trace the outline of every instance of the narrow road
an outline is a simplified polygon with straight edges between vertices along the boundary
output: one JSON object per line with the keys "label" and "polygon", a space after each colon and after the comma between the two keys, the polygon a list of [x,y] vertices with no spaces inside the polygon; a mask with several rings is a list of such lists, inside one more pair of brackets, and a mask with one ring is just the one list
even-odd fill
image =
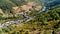
{"label": "narrow road", "polygon": [[[28,19],[24,21],[24,18],[23,20],[19,20],[13,21],[9,21],[3,24],[0,24],[0,27],[10,26],[8,25],[13,24],[18,25],[20,23],[28,22],[29,21],[36,16],[32,17],[27,16],[22,12],[17,14],[21,14],[25,16],[26,18],[25,19]],[[47,9],[46,8],[45,5],[41,11],[39,11],[39,13],[37,14],[39,14]],[[16,15],[15,14],[15,16],[16,16]]]}

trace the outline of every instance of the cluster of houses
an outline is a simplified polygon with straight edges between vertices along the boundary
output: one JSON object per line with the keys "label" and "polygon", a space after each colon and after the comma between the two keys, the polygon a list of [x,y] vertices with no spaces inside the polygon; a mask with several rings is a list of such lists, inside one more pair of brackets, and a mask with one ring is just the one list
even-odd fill
{"label": "cluster of houses", "polygon": [[[33,2],[29,2],[25,5],[12,7],[13,11],[14,11],[15,15],[18,15],[26,13],[26,12],[30,12],[35,9],[36,10],[38,11],[42,8],[41,5],[37,5],[37,3]],[[8,17],[10,16],[6,13],[4,14],[1,8],[0,10],[0,14],[3,14],[2,18],[3,17]],[[12,14],[11,16],[13,16]],[[23,13],[23,12],[24,12],[25,13]]]}
{"label": "cluster of houses", "polygon": [[9,21],[3,24],[0,24],[1,27],[8,26],[11,24],[13,24],[18,25],[18,24],[23,22],[23,20],[19,20],[15,21]]}
{"label": "cluster of houses", "polygon": [[[25,15],[23,12],[28,12],[31,10],[35,10],[34,9],[38,11],[43,7],[40,5],[35,4],[37,3],[32,2],[28,2],[27,5],[25,5],[18,7],[20,6],[13,7],[13,9],[16,14],[20,14],[24,15],[27,19],[27,21],[29,21],[31,17]],[[24,21],[22,20],[19,20],[15,21],[11,21],[7,22],[4,24],[0,25],[1,26],[9,26],[11,24],[16,24],[17,26],[18,23],[22,23]],[[21,10],[22,12],[20,12]],[[1,13],[2,13],[2,12],[1,11]]]}
{"label": "cluster of houses", "polygon": [[[25,21],[23,20],[17,20],[15,21],[9,21],[3,24],[0,24],[0,27],[9,26],[11,24],[19,25],[17,24],[22,23]],[[26,18],[24,19],[30,20],[31,17],[24,15]]]}
{"label": "cluster of houses", "polygon": [[13,7],[14,12],[17,13],[22,12],[20,11],[27,12],[28,12],[34,9],[38,11],[39,10],[41,10],[42,6],[41,5],[37,5],[37,3],[32,2],[28,2],[27,5],[25,5]]}

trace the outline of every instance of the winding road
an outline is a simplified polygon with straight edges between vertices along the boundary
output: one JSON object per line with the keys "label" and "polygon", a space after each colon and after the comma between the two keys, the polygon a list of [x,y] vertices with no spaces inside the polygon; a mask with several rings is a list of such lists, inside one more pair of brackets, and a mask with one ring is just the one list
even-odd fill
{"label": "winding road", "polygon": [[[21,13],[18,13],[23,15],[27,18],[24,18],[28,20],[23,21],[25,20],[19,20],[13,21],[9,21],[3,24],[0,24],[0,27],[10,26],[8,25],[13,24],[18,25],[18,24],[30,21],[32,18],[35,18],[33,17],[26,16],[22,11]],[[46,9],[45,5],[40,12],[39,10],[39,13],[38,14],[46,10]],[[15,16],[16,16],[16,15],[15,14]]]}

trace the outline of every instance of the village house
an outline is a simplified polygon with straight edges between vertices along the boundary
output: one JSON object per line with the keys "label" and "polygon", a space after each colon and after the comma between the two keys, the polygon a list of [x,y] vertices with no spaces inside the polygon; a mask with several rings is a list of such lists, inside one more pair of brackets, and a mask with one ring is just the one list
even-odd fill
{"label": "village house", "polygon": [[19,13],[21,11],[19,7],[17,6],[15,7],[13,7],[14,14],[15,13]]}
{"label": "village house", "polygon": [[27,5],[31,6],[35,6],[37,4],[33,2],[28,2]]}
{"label": "village house", "polygon": [[33,2],[28,2],[27,5],[25,5],[21,6],[22,10],[24,10],[26,12],[30,11],[31,10],[32,10],[35,5],[35,3]]}
{"label": "village house", "polygon": [[39,11],[40,9],[41,11],[42,6],[41,5],[37,5],[35,8],[35,10]]}
{"label": "village house", "polygon": [[22,10],[25,10],[23,11],[28,12],[31,8],[32,10],[32,7],[27,5],[23,5],[22,7],[21,5]]}

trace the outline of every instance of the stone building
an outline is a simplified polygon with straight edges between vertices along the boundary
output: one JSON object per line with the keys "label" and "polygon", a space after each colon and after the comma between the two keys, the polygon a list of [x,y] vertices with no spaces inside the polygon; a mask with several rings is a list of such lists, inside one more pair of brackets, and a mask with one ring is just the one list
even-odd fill
{"label": "stone building", "polygon": [[15,7],[13,7],[14,14],[15,13],[19,13],[21,11],[19,7],[17,6]]}

